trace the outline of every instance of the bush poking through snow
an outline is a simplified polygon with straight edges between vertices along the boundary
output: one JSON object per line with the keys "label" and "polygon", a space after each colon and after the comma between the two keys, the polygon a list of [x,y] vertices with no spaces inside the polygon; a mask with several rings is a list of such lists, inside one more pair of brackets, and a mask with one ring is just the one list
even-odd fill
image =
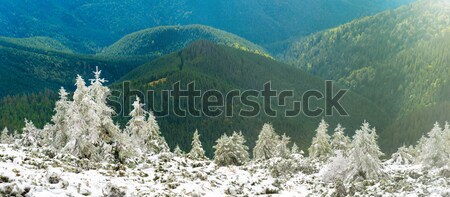
{"label": "bush poking through snow", "polygon": [[319,175],[320,173],[321,179],[325,182],[333,182],[338,179],[340,180],[344,180],[347,178],[348,174],[348,168],[350,163],[348,158],[344,156],[341,152],[337,151],[335,156],[330,157],[328,160],[326,165],[321,169],[320,170]]}

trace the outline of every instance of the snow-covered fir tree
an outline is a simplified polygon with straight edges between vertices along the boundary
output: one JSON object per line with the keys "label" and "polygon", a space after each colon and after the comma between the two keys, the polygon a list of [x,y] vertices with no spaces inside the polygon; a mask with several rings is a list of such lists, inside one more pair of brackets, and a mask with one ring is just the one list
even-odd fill
{"label": "snow-covered fir tree", "polygon": [[110,94],[110,90],[102,84],[105,80],[100,78],[100,71],[94,71],[95,79],[91,80],[91,86],[87,87],[82,77],[78,76],[76,80],[76,89],[73,96],[73,100],[70,105],[67,111],[69,118],[67,121],[67,128],[68,140],[63,150],[80,158],[85,158],[97,160],[114,159],[119,160],[123,163],[123,159],[131,156],[130,145],[125,135],[121,133],[119,127],[112,122],[113,109],[106,105],[106,97]]}
{"label": "snow-covered fir tree", "polygon": [[447,141],[443,131],[438,123],[436,122],[432,130],[428,133],[428,137],[424,138],[424,140],[420,148],[419,159],[423,166],[428,168],[435,167],[442,167],[448,164],[450,155],[449,156],[448,149],[450,145],[449,141]]}
{"label": "snow-covered fir tree", "polygon": [[6,127],[2,130],[0,138],[0,143],[3,144],[10,144],[14,142],[14,139],[9,133],[8,127],[7,129]]}
{"label": "snow-covered fir tree", "polygon": [[89,94],[89,91],[82,77],[79,74],[76,79],[76,89],[73,95],[73,101],[68,110],[69,118],[67,122],[68,126],[67,132],[69,135],[68,141],[64,147],[63,150],[76,156],[82,158],[80,157],[94,158],[99,159],[98,151],[94,145],[99,141],[99,133],[96,127],[100,121],[92,107],[95,103]]}
{"label": "snow-covered fir tree", "polygon": [[129,134],[137,149],[140,154],[145,153],[151,153],[168,152],[169,148],[165,140],[161,135],[160,129],[158,124],[154,115],[145,111],[142,104],[140,103],[140,99],[137,97],[135,102],[133,104],[133,109],[130,113],[131,118],[128,123],[126,129],[125,127],[125,132]]}
{"label": "snow-covered fir tree", "polygon": [[248,161],[249,159],[248,147],[245,144],[246,141],[244,137],[241,133],[234,132],[230,137],[224,134],[216,141],[218,143],[213,147],[215,150],[214,155],[214,159],[215,163],[222,166],[235,165],[237,166],[242,165]]}
{"label": "snow-covered fir tree", "polygon": [[66,144],[68,139],[69,139],[69,132],[68,134],[69,128],[68,121],[70,118],[69,109],[72,103],[68,99],[68,94],[64,88],[59,89],[59,100],[56,102],[54,112],[55,110],[55,114],[53,115],[51,121],[52,119],[53,124],[50,129],[50,131],[49,131],[52,136],[53,140],[53,146],[58,149],[62,149]]}
{"label": "snow-covered fir tree", "polygon": [[181,149],[178,144],[174,150],[174,154],[179,157],[186,155],[185,154]]}
{"label": "snow-covered fir tree", "polygon": [[313,159],[317,159],[323,161],[325,161],[330,155],[331,151],[331,147],[329,141],[330,141],[330,137],[327,132],[328,132],[328,123],[326,123],[324,119],[322,119],[317,129],[316,130],[316,134],[314,138],[312,139],[312,143],[309,149],[308,148],[309,153],[309,157]]}
{"label": "snow-covered fir tree", "polygon": [[107,98],[111,93],[108,87],[102,84],[108,81],[100,77],[101,72],[96,66],[96,70],[94,73],[94,79],[90,79],[91,83],[88,89],[89,93],[95,104],[91,106],[95,111],[97,118],[98,116],[99,122],[96,126],[101,141],[108,144],[112,144],[115,143],[115,140],[119,140],[123,137],[120,134],[120,127],[113,122],[112,117],[115,113],[114,109],[107,105]]}
{"label": "snow-covered fir tree", "polygon": [[427,137],[423,135],[417,142],[413,152],[417,155],[415,155],[415,161],[413,162],[417,163],[421,163],[421,154],[424,147],[426,143],[427,139]]}
{"label": "snow-covered fir tree", "polygon": [[279,143],[276,148],[277,150],[277,155],[278,157],[287,158],[291,156],[291,153],[288,147],[288,145],[290,142],[290,137],[289,137],[285,134],[283,134]]}
{"label": "snow-covered fir tree", "polygon": [[196,160],[202,160],[207,159],[205,155],[205,151],[203,150],[201,142],[199,138],[200,136],[198,132],[198,130],[197,129],[194,133],[192,143],[191,142],[192,147],[190,152],[187,155],[188,158]]}
{"label": "snow-covered fir tree", "polygon": [[382,164],[380,158],[383,154],[380,150],[377,144],[377,137],[375,128],[370,128],[369,123],[365,121],[359,130],[357,130],[353,138],[349,155],[350,167],[349,165],[350,175],[348,180],[352,180],[354,178],[361,177],[367,179],[378,179],[382,173]]}
{"label": "snow-covered fir tree", "polygon": [[339,124],[338,124],[334,131],[335,131],[333,135],[332,136],[331,143],[330,143],[332,151],[335,154],[337,151],[342,153],[344,156],[348,154],[347,153],[349,149],[351,141],[349,137],[345,135],[344,130],[346,129]]}
{"label": "snow-covered fir tree", "polygon": [[267,124],[264,124],[256,142],[256,144],[253,150],[253,158],[256,159],[269,159],[276,156],[277,152],[276,148],[279,143],[280,139],[279,140],[280,136],[275,133],[274,129],[271,124],[265,123]]}
{"label": "snow-covered fir tree", "polygon": [[34,126],[33,122],[26,119],[25,120],[25,126],[23,129],[21,141],[21,144],[24,146],[36,146],[38,145],[39,135],[39,129],[38,129]]}
{"label": "snow-covered fir tree", "polygon": [[291,154],[300,154],[299,148],[295,142],[294,142],[291,149]]}
{"label": "snow-covered fir tree", "polygon": [[443,133],[443,139],[445,140],[443,140],[445,144],[444,147],[445,145],[445,151],[448,156],[448,163],[450,163],[450,124],[447,122],[446,121],[444,126]]}
{"label": "snow-covered fir tree", "polygon": [[150,129],[149,131],[150,131],[148,138],[147,146],[149,150],[157,153],[160,152],[169,152],[169,147],[165,140],[160,131],[160,128],[153,113],[148,113],[148,117],[147,121]]}

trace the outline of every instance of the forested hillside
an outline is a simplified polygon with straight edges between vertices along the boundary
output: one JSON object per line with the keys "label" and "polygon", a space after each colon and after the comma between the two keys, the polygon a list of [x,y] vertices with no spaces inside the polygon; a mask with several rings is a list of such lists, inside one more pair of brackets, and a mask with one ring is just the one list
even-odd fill
{"label": "forested hillside", "polygon": [[124,75],[132,69],[145,62],[146,59],[131,57],[126,59],[122,58],[104,58],[87,55],[74,54],[66,47],[57,41],[47,38],[26,38],[22,39],[0,38],[0,98],[9,95],[15,95],[21,93],[29,93],[42,91],[46,89],[56,90],[62,86],[72,89],[74,82],[73,77],[78,73],[83,76],[90,75],[92,70],[97,66],[103,69],[105,75],[112,81],[116,80]]}
{"label": "forested hillside", "polygon": [[127,35],[112,45],[108,47],[97,55],[110,57],[119,56],[142,56],[157,57],[175,52],[182,49],[192,42],[201,39],[233,47],[265,56],[269,56],[263,48],[249,41],[230,33],[202,25],[188,25],[184,26],[162,26],[143,30]]}
{"label": "forested hillside", "polygon": [[54,104],[58,97],[56,93],[50,90],[44,90],[44,91],[36,93],[21,94],[13,96],[7,96],[0,99],[0,128],[8,127],[12,131],[16,131],[20,133],[25,125],[25,119],[31,120],[35,123],[37,127],[41,128],[44,126],[45,122],[49,122],[51,117],[54,112]]}
{"label": "forested hillside", "polygon": [[[166,56],[139,67],[132,71],[118,82],[112,85],[112,89],[121,90],[121,81],[131,81],[131,89],[148,90],[156,90],[154,107],[161,105],[161,90],[171,90],[174,83],[180,80],[182,89],[186,89],[186,85],[191,82],[195,82],[196,88],[204,91],[214,89],[225,93],[233,89],[244,90],[262,90],[264,83],[271,81],[274,89],[279,90],[294,90],[296,100],[301,100],[301,94],[310,89],[323,91],[325,82],[321,79],[314,77],[299,70],[265,57],[205,41],[200,41],[189,46],[180,52]],[[255,117],[249,118],[243,117],[236,114],[232,117],[224,117],[224,113],[218,117],[179,117],[173,114],[173,110],[170,110],[170,116],[158,118],[163,134],[171,147],[179,144],[182,149],[187,150],[190,146],[192,133],[197,127],[202,137],[201,140],[208,155],[211,156],[214,141],[224,133],[229,133],[234,130],[243,132],[248,140],[250,147],[253,147],[259,129],[264,122],[271,122],[277,130],[288,135],[303,148],[308,145],[315,128],[322,117],[307,117],[303,114],[290,118],[284,118],[281,110],[279,117],[269,118],[262,113]],[[390,117],[366,99],[352,93],[347,93],[341,102],[351,117],[342,117],[337,115],[325,118],[334,125],[338,122],[349,128],[348,132],[352,132],[361,121],[368,119],[379,128],[383,128]],[[323,102],[311,102],[311,106],[324,106]],[[243,107],[235,103],[234,107],[235,113]],[[197,100],[195,106],[201,110],[201,102]],[[121,121],[123,125],[127,119]],[[161,111],[159,106],[156,111]],[[125,103],[131,103],[128,99]],[[291,105],[287,101],[290,110]],[[147,107],[153,105],[147,103]]]}
{"label": "forested hillside", "polygon": [[[449,101],[449,83],[450,69],[448,65],[450,54],[450,3],[443,0],[422,0],[394,10],[381,13],[374,16],[363,18],[335,28],[321,32],[295,42],[286,53],[286,61],[315,75],[339,81],[341,85],[348,87],[369,99],[390,114],[396,119],[405,116],[411,116],[421,114],[420,110],[434,106],[439,106],[443,102]],[[406,127],[400,127],[395,129],[397,134]],[[450,114],[446,113],[444,117],[449,118]],[[419,133],[419,130],[410,132]]]}

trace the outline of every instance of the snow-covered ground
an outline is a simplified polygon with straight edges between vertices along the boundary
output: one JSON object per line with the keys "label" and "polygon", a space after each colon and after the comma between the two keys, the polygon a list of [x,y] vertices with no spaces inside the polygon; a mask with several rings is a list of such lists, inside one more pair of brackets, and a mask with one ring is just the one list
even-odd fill
{"label": "snow-covered ground", "polygon": [[305,159],[286,159],[276,158],[266,161],[251,162],[243,166],[219,167],[211,161],[195,161],[169,153],[145,156],[136,166],[126,167],[119,164],[93,163],[87,160],[81,160],[69,155],[54,154],[51,150],[21,148],[15,145],[0,145],[0,196],[40,196],[44,197],[61,196],[215,196],[254,196],[258,195],[291,196],[336,196],[336,190],[343,189],[350,196],[450,196],[450,170],[423,171],[419,165],[392,165],[384,163],[385,177],[378,181],[371,181],[363,180],[341,185],[333,181],[327,181],[320,173],[322,165],[310,162]]}

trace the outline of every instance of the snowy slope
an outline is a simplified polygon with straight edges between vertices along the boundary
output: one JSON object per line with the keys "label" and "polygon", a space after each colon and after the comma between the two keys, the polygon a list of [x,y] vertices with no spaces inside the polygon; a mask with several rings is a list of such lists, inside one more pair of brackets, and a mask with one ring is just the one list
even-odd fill
{"label": "snowy slope", "polygon": [[[55,154],[50,150],[21,148],[16,145],[0,145],[0,196],[9,196],[16,195],[49,197],[54,196],[251,196],[272,194],[282,196],[333,196],[337,188],[333,181],[324,180],[319,172],[323,166],[319,163],[313,163],[301,157],[294,159],[286,159],[276,158],[262,162],[251,162],[243,166],[218,167],[211,161],[195,161],[169,153],[142,156],[134,167],[127,167],[119,164],[99,163],[94,163],[87,160],[81,160],[69,155]],[[449,171],[423,171],[420,165],[394,165],[384,162],[385,178],[377,182],[363,180],[346,185],[348,195],[373,196],[445,196],[450,195],[449,179],[439,175],[450,175]]]}

